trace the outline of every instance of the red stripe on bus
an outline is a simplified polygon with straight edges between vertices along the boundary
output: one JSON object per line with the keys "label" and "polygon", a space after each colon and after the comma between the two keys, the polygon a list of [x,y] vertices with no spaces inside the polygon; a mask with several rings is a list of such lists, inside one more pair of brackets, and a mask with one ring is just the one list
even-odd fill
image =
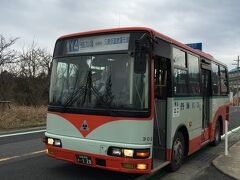
{"label": "red stripe on bus", "polygon": [[194,138],[189,141],[189,148],[188,155],[190,155],[194,153],[195,152],[200,149],[201,145],[202,136],[201,135],[199,136]]}
{"label": "red stripe on bus", "polygon": [[228,111],[229,107],[229,104],[221,106],[220,106],[216,112],[214,116],[213,122],[211,123],[209,123],[209,129],[211,129],[210,134],[210,140],[213,141],[215,137],[215,130],[217,121],[219,117],[222,117],[222,122],[223,128],[222,126],[222,131],[224,134],[225,126],[225,120],[229,120],[228,118],[228,114],[227,114],[229,110]]}
{"label": "red stripe on bus", "polygon": [[[67,113],[53,112],[48,112],[49,114],[53,114],[59,116],[63,118],[67,121],[71,123],[83,136],[84,137],[85,137],[97,128],[105,124],[109,123],[113,121],[126,120],[151,120],[151,116],[150,118],[124,118],[124,119],[119,117],[103,116],[90,115],[74,114]],[[83,124],[84,121],[86,121],[88,128],[88,130],[85,130],[81,128]]]}
{"label": "red stripe on bus", "polygon": [[167,161],[171,161],[172,159],[172,149],[168,149],[167,147],[166,152],[166,159]]}

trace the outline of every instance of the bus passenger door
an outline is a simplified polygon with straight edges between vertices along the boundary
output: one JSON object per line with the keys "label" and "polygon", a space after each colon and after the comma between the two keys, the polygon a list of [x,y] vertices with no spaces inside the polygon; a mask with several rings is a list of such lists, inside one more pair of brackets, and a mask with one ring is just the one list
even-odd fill
{"label": "bus passenger door", "polygon": [[166,117],[167,97],[167,78],[168,74],[167,69],[167,59],[162,57],[156,56],[154,64],[154,108],[155,116],[154,123],[153,144],[153,168],[158,166],[160,164],[165,161],[166,157],[166,123],[167,115]]}
{"label": "bus passenger door", "polygon": [[205,69],[202,68],[201,73],[202,93],[203,97],[202,112],[202,142],[206,141],[208,140],[210,136],[210,132],[208,128],[208,126],[210,118],[210,104],[211,88],[210,84],[211,78],[211,72],[209,70]]}

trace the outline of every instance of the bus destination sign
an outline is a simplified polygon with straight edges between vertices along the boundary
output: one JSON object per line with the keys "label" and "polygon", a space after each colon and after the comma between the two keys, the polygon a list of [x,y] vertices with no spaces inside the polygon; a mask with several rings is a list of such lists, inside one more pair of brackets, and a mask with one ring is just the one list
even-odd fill
{"label": "bus destination sign", "polygon": [[81,53],[100,52],[107,51],[126,50],[128,49],[129,40],[130,34],[113,34],[109,35],[105,35],[86,37],[80,38],[76,38],[67,40],[67,54]]}

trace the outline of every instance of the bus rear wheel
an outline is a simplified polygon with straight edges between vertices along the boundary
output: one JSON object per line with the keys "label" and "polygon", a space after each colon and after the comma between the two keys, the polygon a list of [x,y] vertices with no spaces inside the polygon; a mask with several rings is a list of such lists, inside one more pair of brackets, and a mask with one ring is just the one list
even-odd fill
{"label": "bus rear wheel", "polygon": [[212,143],[213,146],[216,146],[221,143],[221,125],[219,120],[218,120],[216,125],[215,132],[214,141]]}
{"label": "bus rear wheel", "polygon": [[181,132],[177,132],[174,138],[172,149],[172,158],[170,166],[170,170],[173,171],[175,171],[179,169],[183,162],[185,154],[185,143],[183,135]]}

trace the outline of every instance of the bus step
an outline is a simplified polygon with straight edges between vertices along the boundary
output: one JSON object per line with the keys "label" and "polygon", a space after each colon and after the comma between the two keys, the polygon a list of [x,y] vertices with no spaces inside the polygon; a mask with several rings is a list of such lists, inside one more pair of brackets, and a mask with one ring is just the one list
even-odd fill
{"label": "bus step", "polygon": [[151,172],[151,173],[155,173],[157,171],[161,169],[171,163],[169,162],[171,161],[167,161],[154,159],[153,162],[153,168]]}

